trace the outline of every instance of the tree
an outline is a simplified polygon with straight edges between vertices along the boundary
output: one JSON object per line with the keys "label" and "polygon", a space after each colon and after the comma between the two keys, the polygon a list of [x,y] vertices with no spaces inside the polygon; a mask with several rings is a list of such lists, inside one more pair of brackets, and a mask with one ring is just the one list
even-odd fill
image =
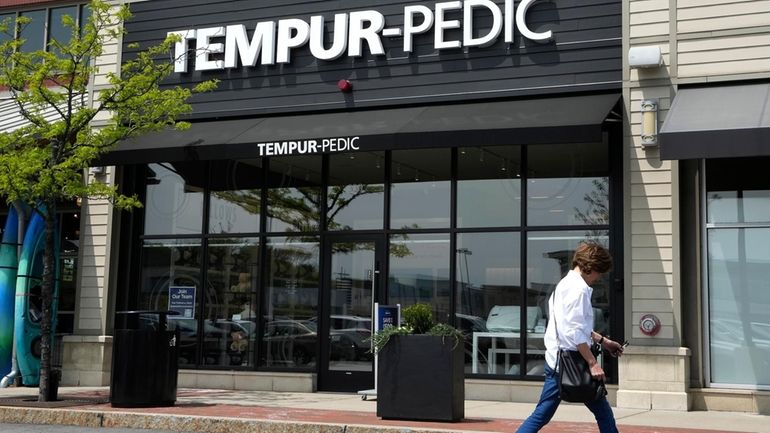
{"label": "tree", "polygon": [[[0,24],[0,30],[8,35],[0,45],[0,88],[9,92],[26,125],[13,131],[0,132],[0,193],[8,203],[20,201],[42,216],[46,224],[44,266],[42,281],[43,317],[41,323],[41,351],[39,401],[47,401],[51,368],[52,304],[55,265],[54,236],[57,203],[78,198],[108,199],[116,208],[127,209],[139,206],[138,198],[121,195],[116,187],[84,176],[87,168],[122,140],[171,126],[182,129],[190,125],[176,120],[192,110],[186,101],[193,93],[214,89],[216,82],[208,80],[192,89],[161,87],[163,80],[173,72],[172,48],[178,37],[170,37],[157,46],[145,49],[132,58],[123,62],[118,73],[107,73],[110,88],[96,92],[91,101],[87,100],[88,87],[98,70],[94,59],[101,57],[105,44],[119,42],[123,33],[123,23],[131,17],[127,6],[113,7],[100,0],[95,0],[90,3],[91,17],[80,27],[72,16],[63,16],[62,23],[70,32],[70,40],[50,40],[45,50],[26,52],[22,48],[25,40],[13,38],[30,20],[20,16],[15,24],[7,22]],[[107,113],[112,119],[109,125],[98,128],[92,126],[92,122],[98,115]]]}

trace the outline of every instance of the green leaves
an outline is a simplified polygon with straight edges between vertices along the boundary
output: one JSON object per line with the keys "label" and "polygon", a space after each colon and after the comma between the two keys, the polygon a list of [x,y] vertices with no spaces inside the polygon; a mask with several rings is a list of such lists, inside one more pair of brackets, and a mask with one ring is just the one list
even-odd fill
{"label": "green leaves", "polygon": [[[84,177],[85,170],[122,140],[168,127],[189,128],[189,123],[177,122],[177,118],[191,112],[187,99],[195,93],[213,90],[217,85],[217,81],[207,81],[190,88],[163,88],[159,85],[173,72],[172,48],[175,41],[173,36],[157,46],[148,48],[121,65],[112,73],[100,70],[95,60],[105,53],[105,46],[119,43],[123,34],[123,22],[131,17],[127,6],[114,7],[101,0],[95,0],[90,3],[91,16],[79,29],[74,17],[64,15],[59,23],[69,30],[69,40],[51,40],[46,50],[26,53],[19,50],[24,41],[10,37],[0,38],[0,86],[8,89],[19,113],[27,124],[15,130],[0,132],[0,193],[9,201],[20,200],[34,206],[82,197],[103,198],[122,208],[139,206],[136,198],[119,195],[117,187]],[[0,31],[14,35],[13,23],[0,23]],[[29,24],[29,18],[20,17],[15,24],[18,30]],[[105,77],[109,86],[95,82],[97,76]],[[99,128],[93,126],[95,119],[111,118],[110,122],[99,121]]]}
{"label": "green leaves", "polygon": [[432,309],[428,304],[422,304],[418,303],[404,308],[402,312],[406,326],[412,328],[416,334],[423,334],[428,332],[433,327],[434,323]]}
{"label": "green leaves", "polygon": [[404,308],[402,312],[404,326],[389,326],[372,334],[371,339],[373,348],[371,352],[378,353],[385,346],[393,335],[400,335],[423,334],[438,336],[451,339],[454,348],[464,340],[465,334],[461,331],[448,324],[442,323],[434,323],[432,308],[430,305],[418,303]]}

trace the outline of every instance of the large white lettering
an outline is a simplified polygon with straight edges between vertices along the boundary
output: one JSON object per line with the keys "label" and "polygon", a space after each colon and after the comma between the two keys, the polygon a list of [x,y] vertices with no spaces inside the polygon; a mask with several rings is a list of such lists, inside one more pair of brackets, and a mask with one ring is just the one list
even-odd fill
{"label": "large white lettering", "polygon": [[[322,15],[312,16],[309,21],[293,18],[256,23],[250,40],[246,26],[239,24],[217,27],[171,31],[168,35],[176,35],[174,72],[187,73],[191,41],[195,41],[195,70],[204,71],[229,68],[250,67],[290,63],[293,50],[309,45],[310,54],[319,60],[330,61],[344,56],[359,57],[364,56],[364,44],[368,47],[370,53],[375,56],[385,56],[382,37],[403,36],[403,48],[406,53],[413,53],[415,36],[433,31],[434,49],[440,50],[488,46],[496,42],[503,32],[505,43],[513,43],[516,29],[523,38],[539,42],[548,42],[554,38],[551,30],[536,32],[529,27],[526,14],[538,0],[520,0],[517,7],[514,0],[505,0],[502,8],[492,0],[456,0],[436,3],[432,9],[423,5],[404,6],[403,27],[386,27],[385,15],[377,11],[369,10],[335,14],[330,40],[327,41],[326,20]],[[480,35],[473,17],[477,10],[491,16],[491,23]],[[450,39],[447,32],[462,29],[462,40]],[[217,55],[224,53],[224,61]]]}
{"label": "large white lettering", "polygon": [[444,14],[448,11],[462,9],[462,1],[453,1],[451,2],[437,3],[435,6],[435,17],[434,44],[435,48],[439,50],[453,48],[461,48],[461,41],[446,41],[444,33],[447,30],[460,28],[462,23],[458,20],[447,20]]}
{"label": "large white lettering", "polygon": [[[433,13],[427,6],[416,5],[418,6],[407,6],[404,10],[404,27],[403,31],[404,43],[403,48],[405,53],[411,53],[413,50],[413,43],[414,35],[427,32],[433,25]],[[418,14],[422,16],[422,23],[418,25],[415,25],[415,19]]]}
{"label": "large white lettering", "polygon": [[277,55],[276,63],[289,63],[291,49],[300,47],[308,42],[310,34],[310,27],[308,23],[299,19],[288,19],[279,21],[278,26]]}
{"label": "large white lettering", "polygon": [[336,14],[334,22],[334,36],[332,46],[328,49],[325,48],[324,41],[324,16],[314,16],[311,18],[310,43],[310,49],[313,56],[320,60],[324,60],[328,61],[336,59],[342,56],[347,48],[348,40],[348,14]]}
{"label": "large white lettering", "polygon": [[221,60],[211,60],[209,56],[212,54],[224,53],[224,43],[211,43],[210,38],[225,36],[225,27],[215,27],[213,28],[205,28],[197,30],[198,51],[196,56],[195,69],[201,71],[223,69],[225,63]]}
{"label": "large white lettering", "polygon": [[180,39],[175,44],[175,52],[174,71],[177,73],[184,73],[188,71],[188,63],[187,59],[188,45],[188,41],[196,39],[197,32],[194,30],[186,30],[173,32],[169,32],[169,36],[178,36]]}
{"label": "large white lettering", "polygon": [[[368,43],[370,51],[373,55],[384,55],[385,53],[379,34],[383,29],[385,24],[384,16],[380,13],[375,11],[363,11],[359,12],[354,12],[350,14],[350,34],[349,51],[348,55],[351,57],[358,57],[362,56],[362,43],[364,40]],[[370,23],[366,27],[365,23]]]}
{"label": "large white lettering", "polygon": [[[464,36],[463,45],[467,47],[472,46],[479,46],[481,47],[489,45],[497,39],[502,29],[502,24],[503,18],[502,13],[497,5],[490,0],[466,0],[464,7],[464,20],[465,24],[463,28],[464,32]],[[474,9],[482,7],[487,9],[491,12],[493,19],[493,23],[491,28],[486,35],[478,37],[474,37],[473,32],[474,28],[473,23],[473,17]]]}
{"label": "large white lettering", "polygon": [[526,15],[529,9],[537,0],[522,0],[516,11],[516,24],[519,30],[524,37],[531,40],[541,42],[549,42],[552,38],[552,32],[549,30],[545,32],[535,33],[528,26],[526,20]]}
{"label": "large white lettering", "polygon": [[257,24],[253,35],[251,41],[248,40],[245,25],[232,25],[226,27],[226,33],[225,68],[234,68],[238,67],[237,58],[239,55],[242,66],[256,66],[260,51],[262,52],[261,63],[264,65],[271,65],[275,64],[275,22],[262,22]]}

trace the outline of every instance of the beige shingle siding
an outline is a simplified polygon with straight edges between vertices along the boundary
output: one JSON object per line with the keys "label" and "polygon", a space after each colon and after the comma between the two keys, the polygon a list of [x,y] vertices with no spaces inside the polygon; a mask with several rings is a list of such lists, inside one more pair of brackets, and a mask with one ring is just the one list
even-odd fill
{"label": "beige shingle siding", "polygon": [[108,204],[100,200],[88,200],[83,203],[84,221],[84,234],[83,238],[89,240],[81,245],[80,256],[80,284],[77,328],[84,333],[91,331],[101,335],[105,329],[104,316],[105,312],[104,305],[106,297],[106,279],[109,225],[110,213]]}
{"label": "beige shingle siding", "polygon": [[659,101],[659,127],[665,118],[677,86],[682,83],[732,80],[770,77],[770,0],[630,0],[626,50],[631,46],[659,45],[663,54],[664,68],[631,69],[626,84],[628,95],[627,108],[629,115],[628,159],[627,163],[629,187],[626,208],[630,215],[626,232],[627,252],[631,255],[626,273],[631,315],[629,325],[633,338],[648,339],[637,329],[641,314],[654,313],[662,320],[663,329],[654,339],[672,339],[677,345],[676,321],[680,290],[677,275],[678,237],[677,184],[677,162],[660,161],[658,149],[642,149],[640,140],[641,126],[640,101],[649,97]]}
{"label": "beige shingle siding", "polygon": [[708,32],[765,26],[770,25],[770,0],[706,2],[692,0],[677,2],[677,33],[684,36],[688,33]]}
{"label": "beige shingle siding", "polygon": [[660,161],[658,147],[646,149],[641,146],[641,101],[648,99],[657,99],[659,108],[658,119],[660,126],[671,103],[673,91],[669,83],[676,70],[672,64],[670,37],[672,32],[670,2],[666,0],[631,0],[629,6],[628,48],[635,46],[658,45],[661,49],[665,65],[660,68],[632,69],[629,74],[627,107],[630,135],[627,139],[628,150],[627,177],[629,184],[626,208],[630,215],[626,229],[627,251],[630,255],[629,267],[626,271],[626,302],[630,303],[627,331],[627,336],[634,338],[653,340],[639,332],[638,324],[642,315],[652,313],[659,317],[663,327],[654,340],[670,341],[674,339],[674,307],[675,303],[674,258],[675,233],[674,228],[674,198],[673,183],[675,179],[670,161]]}
{"label": "beige shingle siding", "polygon": [[642,1],[630,1],[629,7],[630,15],[629,24],[630,22],[629,36],[633,44],[633,39],[664,36],[668,36],[670,31],[669,22],[669,11],[668,0],[644,0]]}
{"label": "beige shingle siding", "polygon": [[[107,314],[109,313],[107,291],[110,268],[110,253],[112,214],[112,207],[106,200],[86,200],[83,204],[84,225],[80,255],[80,268],[76,333],[102,335],[107,332],[108,323]],[[106,78],[108,73],[117,73],[120,54],[120,41],[112,40],[105,43],[103,56],[95,60],[98,70],[93,81],[93,91],[97,92],[109,85]],[[102,180],[110,183],[114,182],[114,167],[108,167]],[[110,120],[109,113],[102,113],[92,122],[97,126]]]}
{"label": "beige shingle siding", "polygon": [[684,79],[711,79],[715,77],[727,77],[731,79],[744,75],[748,78],[755,78],[757,74],[770,76],[770,4],[770,0],[743,1],[689,0],[679,0],[677,4],[678,60],[677,77]]}

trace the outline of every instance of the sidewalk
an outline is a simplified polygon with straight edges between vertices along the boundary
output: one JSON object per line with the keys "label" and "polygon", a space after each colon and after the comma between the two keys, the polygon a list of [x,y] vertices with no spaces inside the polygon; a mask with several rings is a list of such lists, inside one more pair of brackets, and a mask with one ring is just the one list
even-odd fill
{"label": "sidewalk", "polygon": [[[112,407],[108,402],[109,388],[64,387],[59,390],[60,401],[41,404],[27,399],[36,399],[37,388],[14,388],[0,389],[0,423],[55,424],[100,427],[148,428],[183,432],[232,433],[248,432],[271,433],[349,433],[460,432],[490,432],[513,433],[533,408],[534,404],[466,400],[465,420],[457,423],[442,423],[382,420],[376,416],[376,400],[364,401],[356,394],[314,393],[298,393],[189,389],[179,389],[176,406],[165,408],[121,409]],[[725,412],[675,412],[614,409],[621,433],[715,433],[719,432],[770,433],[770,416]],[[598,431],[591,413],[581,405],[562,404],[552,422],[542,432],[547,433],[594,433]]]}

